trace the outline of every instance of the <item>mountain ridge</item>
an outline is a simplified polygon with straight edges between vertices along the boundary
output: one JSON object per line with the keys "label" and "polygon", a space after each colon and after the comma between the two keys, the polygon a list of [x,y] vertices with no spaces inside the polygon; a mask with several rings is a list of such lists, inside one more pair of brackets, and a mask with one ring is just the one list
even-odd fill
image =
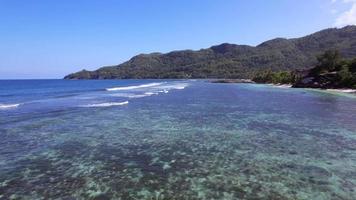
{"label": "mountain ridge", "polygon": [[133,57],[129,60],[118,65],[106,66],[93,71],[84,70],[64,76],[65,79],[103,79],[154,78],[249,78],[254,74],[260,71],[269,69],[273,71],[284,70],[292,70],[309,68],[317,63],[316,56],[331,48],[340,51],[341,55],[346,58],[356,57],[356,26],[347,26],[342,28],[328,28],[303,37],[290,39],[282,38],[276,38],[266,41],[254,46],[225,43],[198,50],[182,50],[165,53],[156,52],[147,54],[140,54]]}

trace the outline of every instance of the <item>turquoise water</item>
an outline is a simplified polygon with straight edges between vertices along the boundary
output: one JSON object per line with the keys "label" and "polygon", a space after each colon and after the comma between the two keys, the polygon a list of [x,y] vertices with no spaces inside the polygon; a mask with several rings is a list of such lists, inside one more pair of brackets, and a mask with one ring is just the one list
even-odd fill
{"label": "turquoise water", "polygon": [[353,95],[346,96],[310,90],[278,88],[264,85],[242,84],[214,84],[202,81],[132,80],[102,81],[29,80],[25,81],[0,81],[0,199],[334,199],[356,200],[356,100]]}

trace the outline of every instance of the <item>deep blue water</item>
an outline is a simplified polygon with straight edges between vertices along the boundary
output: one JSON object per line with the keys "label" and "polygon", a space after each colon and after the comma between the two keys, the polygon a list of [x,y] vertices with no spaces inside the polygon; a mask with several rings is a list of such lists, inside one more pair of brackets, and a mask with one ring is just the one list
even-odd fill
{"label": "deep blue water", "polygon": [[356,99],[354,95],[345,95],[317,90],[282,88],[265,85],[243,84],[215,84],[200,80],[96,80],[80,81],[58,80],[10,80],[0,82],[0,199],[190,199],[356,199]]}

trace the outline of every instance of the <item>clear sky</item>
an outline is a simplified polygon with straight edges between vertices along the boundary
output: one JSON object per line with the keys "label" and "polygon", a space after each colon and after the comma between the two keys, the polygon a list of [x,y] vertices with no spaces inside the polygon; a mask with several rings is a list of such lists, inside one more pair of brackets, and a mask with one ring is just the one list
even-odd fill
{"label": "clear sky", "polygon": [[85,68],[91,70],[107,65],[118,64],[129,59],[136,54],[154,52],[168,52],[173,50],[206,48],[224,42],[240,44],[256,45],[263,41],[277,37],[284,37],[289,38],[303,36],[325,28],[336,27],[341,27],[348,24],[356,24],[356,0],[74,0],[0,0],[0,79],[31,78],[61,78],[65,75]]}

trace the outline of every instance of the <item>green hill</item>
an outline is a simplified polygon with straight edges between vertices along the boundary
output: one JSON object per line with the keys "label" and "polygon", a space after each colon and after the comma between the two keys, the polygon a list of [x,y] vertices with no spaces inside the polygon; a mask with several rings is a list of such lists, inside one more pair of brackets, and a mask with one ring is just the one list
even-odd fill
{"label": "green hill", "polygon": [[128,61],[118,65],[103,67],[94,71],[82,71],[67,75],[64,79],[108,79],[149,78],[249,78],[261,71],[268,69],[273,71],[303,69],[313,67],[317,62],[316,56],[330,49],[339,51],[344,58],[356,57],[356,26],[347,26],[340,29],[335,28],[323,30],[318,32],[301,38],[289,39],[279,38],[267,41],[257,46],[238,45],[225,43],[196,51],[190,50],[175,51],[164,54],[158,53],[146,54],[142,54],[135,56]]}

